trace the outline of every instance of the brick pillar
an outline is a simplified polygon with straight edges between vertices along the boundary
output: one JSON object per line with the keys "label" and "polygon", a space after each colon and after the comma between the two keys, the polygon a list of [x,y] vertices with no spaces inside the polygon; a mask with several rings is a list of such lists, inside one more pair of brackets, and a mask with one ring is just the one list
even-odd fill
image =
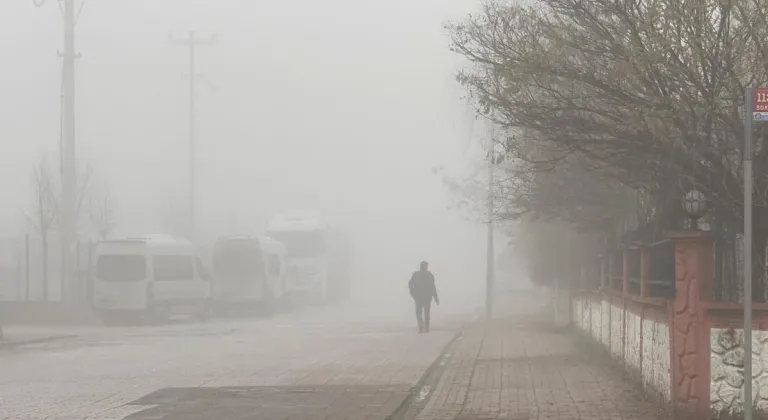
{"label": "brick pillar", "polygon": [[610,252],[608,255],[607,281],[608,287],[612,289],[614,288],[614,284],[615,260],[614,253]]}
{"label": "brick pillar", "polygon": [[675,262],[675,290],[676,296],[673,302],[670,323],[672,399],[676,409],[688,414],[694,414],[698,418],[707,418],[710,400],[709,391],[709,333],[706,329],[704,317],[703,301],[709,296],[705,293],[711,289],[714,279],[714,267],[713,263],[714,243],[708,231],[675,232],[671,237],[674,242]]}

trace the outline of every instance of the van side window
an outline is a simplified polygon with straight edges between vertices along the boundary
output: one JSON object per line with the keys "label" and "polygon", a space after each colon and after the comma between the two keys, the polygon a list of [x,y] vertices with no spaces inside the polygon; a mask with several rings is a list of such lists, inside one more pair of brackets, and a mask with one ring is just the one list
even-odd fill
{"label": "van side window", "polygon": [[281,275],[281,262],[279,256],[272,254],[268,254],[268,275],[275,277]]}
{"label": "van side window", "polygon": [[152,259],[155,281],[190,281],[194,279],[194,265],[192,256],[170,255],[154,256]]}
{"label": "van side window", "polygon": [[146,279],[147,273],[147,262],[145,257],[140,255],[102,255],[98,257],[96,264],[96,278],[109,282],[138,282]]}

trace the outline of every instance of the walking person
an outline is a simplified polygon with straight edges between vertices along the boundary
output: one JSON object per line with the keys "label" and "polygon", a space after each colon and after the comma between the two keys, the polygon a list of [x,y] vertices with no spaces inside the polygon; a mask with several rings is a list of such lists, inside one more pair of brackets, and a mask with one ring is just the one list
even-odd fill
{"label": "walking person", "polygon": [[409,291],[415,303],[417,321],[419,329],[419,333],[429,333],[431,305],[432,299],[439,305],[439,300],[436,288],[434,276],[428,269],[428,262],[422,261],[420,265],[420,270],[414,272],[409,282]]}

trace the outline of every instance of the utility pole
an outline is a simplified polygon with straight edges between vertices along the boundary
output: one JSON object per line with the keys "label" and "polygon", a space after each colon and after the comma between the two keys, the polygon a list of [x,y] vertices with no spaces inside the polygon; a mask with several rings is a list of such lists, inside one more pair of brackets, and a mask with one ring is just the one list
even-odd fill
{"label": "utility pole", "polygon": [[494,236],[493,208],[494,162],[495,164],[494,142],[492,136],[489,140],[488,165],[488,181],[487,212],[488,216],[487,223],[487,251],[486,284],[486,295],[485,299],[486,319],[488,320],[492,319],[493,313],[493,289],[495,277]]}
{"label": "utility pole", "polygon": [[[74,259],[72,252],[72,246],[76,239],[77,229],[77,184],[75,121],[75,60],[80,57],[75,51],[75,28],[79,10],[76,16],[76,0],[60,0],[64,21],[64,52],[59,54],[63,61],[62,69],[60,139],[61,203],[59,218],[59,231],[61,243],[62,259],[62,298],[64,302],[73,305],[77,304],[80,297],[80,286],[78,282],[78,276],[73,275]],[[47,0],[32,0],[35,6],[40,7],[45,4]],[[80,2],[80,12],[83,4]]]}
{"label": "utility pole", "polygon": [[80,286],[77,281],[78,276],[73,275],[74,259],[71,251],[72,245],[76,239],[77,229],[77,186],[75,120],[75,61],[77,57],[75,50],[75,0],[64,0],[64,38],[63,69],[62,76],[63,80],[62,163],[62,203],[60,232],[62,244],[63,274],[63,300],[70,303],[78,303],[80,295]]}
{"label": "utility pole", "polygon": [[197,202],[196,163],[196,84],[196,47],[199,45],[211,44],[215,39],[214,35],[207,39],[203,39],[197,38],[195,31],[190,31],[187,39],[175,39],[172,35],[169,37],[172,44],[179,46],[183,46],[188,48],[189,70],[189,143],[189,187],[188,206],[189,218],[188,223],[189,241],[196,242],[196,206]]}

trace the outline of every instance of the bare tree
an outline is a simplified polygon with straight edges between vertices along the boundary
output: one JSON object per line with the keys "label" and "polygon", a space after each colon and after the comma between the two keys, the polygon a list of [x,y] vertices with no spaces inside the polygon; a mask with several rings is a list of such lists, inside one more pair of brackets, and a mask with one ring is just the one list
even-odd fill
{"label": "bare tree", "polygon": [[[514,135],[508,151],[522,161],[541,164],[541,159],[563,168],[564,175],[535,175],[523,192],[541,191],[542,185],[556,186],[573,200],[540,201],[553,194],[528,194],[527,208],[562,206],[558,216],[572,214],[584,225],[580,215],[594,214],[597,207],[613,213],[613,204],[593,206],[595,195],[567,192],[594,191],[596,185],[579,185],[584,173],[603,184],[630,190],[642,207],[655,204],[641,212],[660,224],[675,221],[673,201],[678,209],[681,192],[696,188],[708,196],[719,224],[730,230],[740,231],[743,205],[740,139],[744,138],[740,107],[745,87],[768,82],[768,50],[764,45],[768,30],[764,23],[768,0],[703,0],[694,5],[676,0],[643,0],[628,2],[613,0],[541,0],[529,7],[502,0],[490,0],[479,14],[449,26],[455,51],[472,62],[457,78],[465,85],[478,112]],[[761,210],[768,204],[768,149],[763,131],[756,127],[758,144],[754,158],[755,172],[755,263],[762,263],[768,237],[768,213]],[[762,275],[752,280],[756,298],[764,296]]]}
{"label": "bare tree", "polygon": [[160,211],[161,220],[160,221],[162,227],[165,232],[175,236],[184,237],[188,234],[188,211],[183,210],[183,206],[178,198],[171,196],[166,203],[166,204]]}
{"label": "bare tree", "polygon": [[45,159],[42,159],[36,166],[33,173],[33,184],[35,193],[33,207],[31,212],[26,213],[27,219],[40,236],[42,245],[42,265],[43,299],[48,301],[48,276],[49,234],[56,224],[58,220],[59,208],[59,202],[57,198],[57,187],[49,165]]}
{"label": "bare tree", "polygon": [[92,225],[101,239],[107,239],[117,226],[116,211],[113,201],[109,195],[106,195],[98,199],[92,200],[89,212],[89,217]]}
{"label": "bare tree", "polygon": [[[60,180],[57,172],[51,166],[47,159],[42,158],[34,168],[32,180],[35,194],[31,210],[25,213],[28,222],[40,236],[42,249],[42,260],[43,291],[44,299],[48,300],[49,278],[49,258],[50,234],[58,225],[60,214]],[[82,219],[83,209],[83,204],[90,193],[93,176],[93,170],[91,166],[87,166],[79,178],[79,184],[77,192],[77,216],[78,220]]]}
{"label": "bare tree", "polygon": [[78,227],[81,228],[83,224],[87,222],[90,217],[90,210],[86,208],[86,203],[90,202],[93,196],[94,182],[94,168],[90,165],[86,165],[78,177],[78,183],[76,209],[76,219],[78,222]]}

